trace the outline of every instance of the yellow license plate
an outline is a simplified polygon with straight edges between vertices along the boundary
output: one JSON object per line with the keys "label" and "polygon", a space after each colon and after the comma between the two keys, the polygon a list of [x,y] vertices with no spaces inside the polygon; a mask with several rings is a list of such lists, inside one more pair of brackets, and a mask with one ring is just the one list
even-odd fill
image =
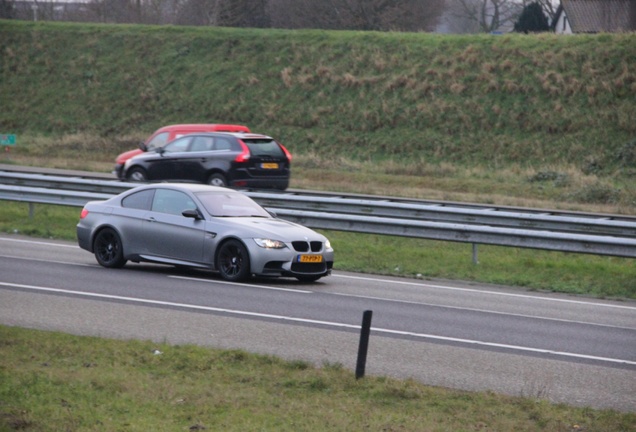
{"label": "yellow license plate", "polygon": [[279,168],[279,164],[277,163],[262,163],[261,166],[262,169],[277,169]]}
{"label": "yellow license plate", "polygon": [[299,255],[298,260],[299,262],[304,263],[321,263],[323,259],[322,255]]}

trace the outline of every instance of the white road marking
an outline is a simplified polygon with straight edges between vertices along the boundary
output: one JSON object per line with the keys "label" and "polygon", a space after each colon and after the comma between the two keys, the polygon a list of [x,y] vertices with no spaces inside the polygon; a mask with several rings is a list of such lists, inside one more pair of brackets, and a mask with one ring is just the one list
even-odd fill
{"label": "white road marking", "polygon": [[[166,306],[205,311],[225,313],[233,315],[247,316],[292,322],[321,325],[330,327],[352,329],[358,330],[361,326],[348,324],[286,316],[260,313],[231,309],[219,308],[197,305],[153,300],[95,293],[89,293],[55,288],[0,282],[0,286],[4,286],[37,291],[76,295],[82,297],[118,300],[141,304]],[[495,343],[475,340],[455,338],[435,335],[371,327],[374,333],[398,335],[433,340],[459,343],[518,351],[553,355],[563,357],[590,360],[636,366],[636,362],[627,360],[556,351],[513,345]]]}
{"label": "white road marking", "polygon": [[79,249],[79,245],[71,245],[56,243],[40,241],[29,240],[21,239],[17,239],[4,237],[0,237],[0,241],[14,242],[19,243],[25,243],[41,245],[59,247]]}
{"label": "white road marking", "polygon": [[246,283],[230,282],[221,280],[213,279],[215,280],[210,279],[170,275],[169,278],[181,279],[186,280],[227,285],[240,286],[263,289],[284,291],[297,293],[308,294],[312,294],[314,291],[300,290],[296,289],[284,288],[262,285],[250,284]]}
{"label": "white road marking", "polygon": [[598,303],[590,301],[585,301],[545,297],[523,294],[501,292],[476,289],[455,287],[422,283],[406,281],[399,281],[368,277],[333,274],[330,277],[344,278],[367,281],[380,282],[384,282],[394,284],[415,286],[443,290],[469,292],[477,294],[483,294],[504,296],[552,302],[561,302],[566,303],[615,308],[632,310],[636,311],[636,307],[619,305],[618,304]]}

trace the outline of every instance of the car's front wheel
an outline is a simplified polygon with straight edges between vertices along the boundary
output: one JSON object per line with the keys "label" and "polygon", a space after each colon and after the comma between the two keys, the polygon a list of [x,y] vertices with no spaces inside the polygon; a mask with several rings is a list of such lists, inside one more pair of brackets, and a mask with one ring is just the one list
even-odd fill
{"label": "car's front wheel", "polygon": [[141,168],[137,167],[133,167],[127,172],[126,177],[128,181],[135,182],[146,182],[147,180],[147,174],[145,170]]}
{"label": "car's front wheel", "polygon": [[222,244],[218,252],[216,260],[216,267],[223,279],[235,282],[247,279],[250,275],[250,263],[249,254],[246,247],[239,240],[229,240]]}
{"label": "car's front wheel", "polygon": [[206,183],[209,185],[223,187],[227,187],[227,180],[223,174],[217,173],[212,173],[208,178]]}
{"label": "car's front wheel", "polygon": [[97,262],[101,265],[108,268],[119,268],[124,266],[127,260],[124,258],[123,251],[123,244],[118,234],[113,230],[109,228],[105,228],[98,233],[94,241],[93,249]]}

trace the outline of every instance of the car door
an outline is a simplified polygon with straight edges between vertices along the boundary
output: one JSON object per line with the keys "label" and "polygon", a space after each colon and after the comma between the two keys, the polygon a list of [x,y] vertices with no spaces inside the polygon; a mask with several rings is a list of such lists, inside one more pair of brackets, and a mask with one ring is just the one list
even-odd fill
{"label": "car door", "polygon": [[191,136],[185,136],[175,140],[160,148],[155,150],[155,154],[146,160],[149,179],[154,180],[181,180],[184,176],[180,161],[187,157],[187,150],[191,140]]}
{"label": "car door", "polygon": [[187,152],[178,161],[179,167],[180,179],[196,182],[203,182],[206,178],[206,162],[213,152],[215,141],[215,137],[207,135],[192,135],[190,145]]}
{"label": "car door", "polygon": [[173,263],[183,262],[194,263],[203,263],[203,251],[205,236],[205,221],[183,216],[182,210],[198,208],[193,200],[184,192],[165,188],[158,188],[154,195],[151,211],[147,213],[142,228],[143,241],[145,245],[144,254],[158,260]]}

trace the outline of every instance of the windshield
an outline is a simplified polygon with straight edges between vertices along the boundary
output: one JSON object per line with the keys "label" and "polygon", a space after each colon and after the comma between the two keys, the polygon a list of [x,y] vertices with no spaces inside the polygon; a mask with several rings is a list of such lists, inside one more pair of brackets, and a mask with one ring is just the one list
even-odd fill
{"label": "windshield", "polygon": [[232,192],[201,192],[196,194],[203,204],[207,212],[214,217],[263,217],[270,218],[271,216],[268,212],[250,198],[240,193]]}

